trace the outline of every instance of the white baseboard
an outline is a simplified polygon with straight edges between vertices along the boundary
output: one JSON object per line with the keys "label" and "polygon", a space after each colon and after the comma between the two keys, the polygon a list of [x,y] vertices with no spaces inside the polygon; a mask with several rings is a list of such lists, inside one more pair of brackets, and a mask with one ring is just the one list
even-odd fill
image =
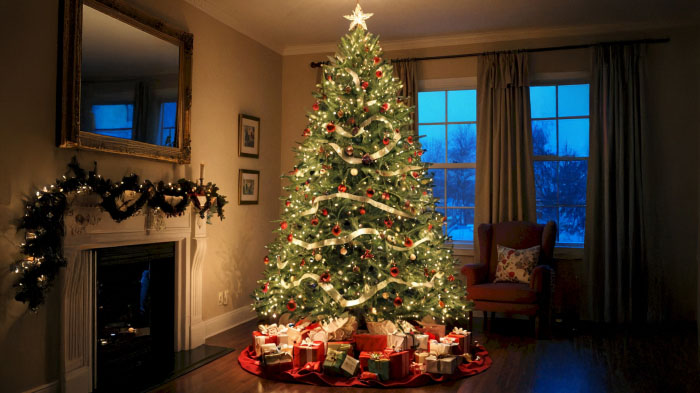
{"label": "white baseboard", "polygon": [[206,320],[203,322],[205,326],[205,337],[208,338],[231,328],[252,320],[256,318],[257,314],[252,310],[250,306],[245,306],[234,310]]}
{"label": "white baseboard", "polygon": [[58,381],[54,381],[49,383],[26,390],[24,393],[58,393],[59,391],[59,383]]}

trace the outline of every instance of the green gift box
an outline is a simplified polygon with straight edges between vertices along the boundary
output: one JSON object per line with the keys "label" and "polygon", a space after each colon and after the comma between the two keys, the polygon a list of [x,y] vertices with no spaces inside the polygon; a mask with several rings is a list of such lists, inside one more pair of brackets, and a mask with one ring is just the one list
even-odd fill
{"label": "green gift box", "polygon": [[345,342],[328,342],[327,345],[328,350],[331,350],[342,351],[348,354],[348,355],[352,355],[354,353],[354,349],[352,344]]}
{"label": "green gift box", "polygon": [[387,358],[374,356],[369,359],[368,364],[368,372],[374,373],[378,375],[380,380],[385,381],[390,380],[390,360]]}
{"label": "green gift box", "polygon": [[341,368],[346,357],[347,353],[343,351],[339,351],[331,349],[329,349],[326,355],[325,361],[323,363],[323,369],[325,374],[332,375],[342,375],[342,370]]}

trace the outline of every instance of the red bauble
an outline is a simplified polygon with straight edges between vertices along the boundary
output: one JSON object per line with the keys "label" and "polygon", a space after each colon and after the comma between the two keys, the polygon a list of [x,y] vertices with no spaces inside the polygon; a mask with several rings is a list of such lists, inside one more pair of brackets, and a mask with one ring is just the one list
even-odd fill
{"label": "red bauble", "polygon": [[332,229],[332,234],[338,237],[341,232],[341,228],[336,224]]}
{"label": "red bauble", "polygon": [[287,304],[287,309],[291,312],[295,311],[297,307],[296,302],[293,300],[295,299],[290,299]]}
{"label": "red bauble", "polygon": [[398,267],[395,266],[390,269],[390,273],[393,277],[397,277],[399,273],[399,271]]}
{"label": "red bauble", "polygon": [[390,143],[390,139],[387,137],[383,138],[383,141],[382,141],[384,145],[388,145]]}
{"label": "red bauble", "polygon": [[262,290],[263,293],[267,293],[269,289],[269,282],[268,282],[263,285]]}
{"label": "red bauble", "polygon": [[455,279],[456,278],[452,275],[451,275],[449,276],[448,277],[448,281],[453,282]]}
{"label": "red bauble", "polygon": [[409,162],[407,163],[412,163],[412,157],[408,157],[407,161]]}
{"label": "red bauble", "polygon": [[384,220],[384,223],[387,228],[391,228],[393,226],[393,222],[389,219],[388,218]]}
{"label": "red bauble", "polygon": [[303,137],[307,137],[311,134],[311,130],[308,128],[304,129],[304,130],[302,134]]}
{"label": "red bauble", "polygon": [[331,75],[327,75],[327,80],[330,81],[332,80],[332,76]]}
{"label": "red bauble", "polygon": [[322,215],[324,216],[328,216],[328,212],[327,209],[324,208],[322,211]]}
{"label": "red bauble", "polygon": [[381,78],[383,76],[383,72],[381,70],[377,70],[375,74],[377,78]]}
{"label": "red bauble", "polygon": [[287,237],[287,240],[290,242],[292,242],[293,238],[293,234],[290,233]]}
{"label": "red bauble", "polygon": [[388,110],[389,106],[389,104],[387,103],[383,103],[381,107],[383,111],[384,111]]}
{"label": "red bauble", "polygon": [[287,200],[286,199],[285,204],[287,207],[291,205],[291,201]]}
{"label": "red bauble", "polygon": [[439,305],[442,309],[443,308],[445,307],[445,303],[441,300],[439,301]]}
{"label": "red bauble", "polygon": [[446,222],[447,220],[446,216],[443,216],[442,219],[443,222]]}
{"label": "red bauble", "polygon": [[363,89],[367,89],[369,85],[370,84],[366,81],[363,81],[361,85],[361,86]]}
{"label": "red bauble", "polygon": [[433,226],[434,225],[430,224],[428,226],[428,230],[432,230]]}
{"label": "red bauble", "polygon": [[376,56],[375,56],[373,60],[375,64],[378,64],[381,60],[381,58]]}
{"label": "red bauble", "polygon": [[412,247],[413,245],[413,241],[411,239],[407,237],[404,242],[404,245],[407,247]]}
{"label": "red bauble", "polygon": [[288,225],[289,224],[285,221],[284,221],[280,223],[280,228],[283,230],[287,229]]}
{"label": "red bauble", "polygon": [[343,184],[340,184],[338,187],[338,191],[343,193],[347,191],[347,187]]}
{"label": "red bauble", "polygon": [[394,304],[395,307],[401,307],[403,303],[403,300],[399,297],[397,296],[394,300],[393,304]]}
{"label": "red bauble", "polygon": [[305,259],[302,259],[300,263],[300,266],[304,266],[306,263]]}
{"label": "red bauble", "polygon": [[408,136],[407,138],[407,142],[410,144],[413,144],[413,138],[412,136]]}
{"label": "red bauble", "polygon": [[320,280],[325,283],[327,283],[331,281],[331,276],[329,272],[325,272],[320,276]]}
{"label": "red bauble", "polygon": [[369,109],[366,105],[365,107],[364,105],[363,110],[365,113],[369,112]]}
{"label": "red bauble", "polygon": [[335,125],[332,123],[328,123],[326,127],[327,128],[327,132],[330,133],[335,131]]}
{"label": "red bauble", "polygon": [[419,177],[419,173],[415,171],[413,173],[412,171],[412,175],[414,178],[418,178]]}
{"label": "red bauble", "polygon": [[315,111],[318,111],[320,109],[319,104],[320,103],[316,102],[312,105],[312,109]]}
{"label": "red bauble", "polygon": [[314,217],[313,219],[312,217],[311,224],[315,226],[318,225],[319,221],[317,217]]}
{"label": "red bauble", "polygon": [[374,190],[370,188],[368,188],[366,192],[366,195],[370,198],[372,198],[374,195]]}
{"label": "red bauble", "polygon": [[268,264],[269,262],[269,257],[267,256],[265,256],[263,260],[264,262],[264,264]]}
{"label": "red bauble", "polygon": [[382,195],[382,199],[389,200],[390,200],[391,197],[389,193],[385,192],[383,192]]}
{"label": "red bauble", "polygon": [[418,156],[422,156],[423,152],[422,150],[419,150],[417,153]]}
{"label": "red bauble", "polygon": [[358,210],[360,215],[364,215],[366,212],[365,208],[364,207],[360,207],[362,208],[358,208],[360,209]]}
{"label": "red bauble", "polygon": [[355,123],[355,119],[354,118],[350,118],[349,120],[350,124],[354,124]]}

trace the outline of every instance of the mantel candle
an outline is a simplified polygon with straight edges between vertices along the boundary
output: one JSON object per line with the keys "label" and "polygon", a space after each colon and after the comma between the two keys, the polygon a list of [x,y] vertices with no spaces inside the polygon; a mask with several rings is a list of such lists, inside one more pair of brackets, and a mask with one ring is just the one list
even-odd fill
{"label": "mantel candle", "polygon": [[205,165],[202,161],[202,163],[200,163],[200,179],[204,180],[205,169]]}

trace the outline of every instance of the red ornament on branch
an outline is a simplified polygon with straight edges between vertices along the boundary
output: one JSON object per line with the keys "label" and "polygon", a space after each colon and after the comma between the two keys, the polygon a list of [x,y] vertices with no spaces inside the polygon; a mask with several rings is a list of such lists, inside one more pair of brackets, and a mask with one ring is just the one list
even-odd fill
{"label": "red ornament on branch", "polygon": [[327,283],[331,281],[331,276],[329,272],[324,272],[320,277],[321,282]]}
{"label": "red ornament on branch", "polygon": [[381,62],[381,58],[376,56],[375,56],[373,60],[375,65],[376,64],[377,64]]}
{"label": "red ornament on branch", "polygon": [[293,300],[295,299],[290,299],[287,304],[287,309],[291,312],[295,311],[297,307],[296,302]]}
{"label": "red ornament on branch", "polygon": [[310,136],[311,132],[312,131],[308,128],[304,129],[304,130],[302,134],[303,137],[307,137]]}
{"label": "red ornament on branch", "polygon": [[293,238],[293,234],[290,233],[287,237],[287,240],[290,242],[292,242]]}
{"label": "red ornament on branch", "polygon": [[389,219],[388,218],[384,220],[384,223],[387,228],[391,228],[393,226],[393,222]]}
{"label": "red ornament on branch", "polygon": [[385,192],[383,192],[382,195],[382,199],[386,200],[390,200],[391,197],[389,193]]}
{"label": "red ornament on branch", "polygon": [[403,303],[403,300],[399,297],[398,296],[393,300],[395,301],[393,303],[396,308],[401,307]]}
{"label": "red ornament on branch", "polygon": [[372,188],[368,188],[366,192],[367,197],[372,198],[374,195],[374,190]]}
{"label": "red ornament on branch", "polygon": [[413,144],[413,136],[408,136],[407,139],[406,139],[409,144]]}
{"label": "red ornament on branch", "polygon": [[363,255],[362,254],[361,259],[370,259],[374,258],[374,255],[371,253],[371,249],[365,249],[365,251]]}
{"label": "red ornament on branch", "polygon": [[406,237],[404,243],[405,246],[408,247],[412,247],[414,243],[413,242],[409,237]]}
{"label": "red ornament on branch", "polygon": [[328,123],[326,127],[328,133],[331,133],[335,131],[335,125],[332,123]]}
{"label": "red ornament on branch", "polygon": [[388,145],[390,143],[390,139],[388,137],[384,137],[382,142],[384,145]]}
{"label": "red ornament on branch", "polygon": [[304,266],[306,263],[305,259],[302,258],[301,263],[300,261],[300,266]]}
{"label": "red ornament on branch", "polygon": [[311,224],[315,226],[318,225],[319,221],[317,217],[313,217],[311,221]]}
{"label": "red ornament on branch", "polygon": [[347,187],[343,184],[340,184],[338,187],[338,191],[343,193],[347,191]]}
{"label": "red ornament on branch", "polygon": [[283,230],[287,229],[288,225],[289,224],[285,221],[284,221],[280,223],[280,228]]}
{"label": "red ornament on branch", "polygon": [[448,280],[449,282],[453,282],[455,279],[456,278],[452,275],[450,275],[449,277],[448,275]]}
{"label": "red ornament on branch", "polygon": [[336,236],[339,236],[341,232],[341,228],[336,224],[332,229],[332,234]]}
{"label": "red ornament on branch", "polygon": [[383,103],[381,107],[382,111],[387,111],[389,108],[389,104],[387,103]]}
{"label": "red ornament on branch", "polygon": [[391,276],[396,277],[398,276],[399,272],[399,271],[398,267],[395,266],[391,268],[390,271]]}
{"label": "red ornament on branch", "polygon": [[315,111],[318,111],[320,108],[319,104],[320,103],[316,102],[312,105],[312,109]]}
{"label": "red ornament on branch", "polygon": [[382,70],[377,70],[375,74],[377,78],[381,78],[383,75],[383,74]]}
{"label": "red ornament on branch", "polygon": [[285,204],[287,207],[291,205],[291,201],[290,200],[286,200],[285,203]]}
{"label": "red ornament on branch", "polygon": [[327,209],[324,208],[322,211],[322,215],[324,216],[328,216],[328,214],[329,214]]}
{"label": "red ornament on branch", "polygon": [[358,210],[360,215],[364,215],[366,212],[365,208],[364,207],[360,207],[362,208],[358,208],[360,209]]}
{"label": "red ornament on branch", "polygon": [[367,89],[369,85],[370,84],[366,81],[363,81],[361,85],[361,86],[363,89]]}
{"label": "red ornament on branch", "polygon": [[264,264],[266,264],[266,266],[269,262],[269,257],[267,256],[265,256],[263,260]]}

